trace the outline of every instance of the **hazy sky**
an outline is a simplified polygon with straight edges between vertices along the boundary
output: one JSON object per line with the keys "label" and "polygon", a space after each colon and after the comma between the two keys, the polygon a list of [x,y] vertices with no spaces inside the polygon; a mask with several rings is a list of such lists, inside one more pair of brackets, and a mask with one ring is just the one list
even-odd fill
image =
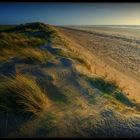
{"label": "hazy sky", "polygon": [[107,25],[136,25],[140,25],[140,3],[0,3],[0,24],[17,24],[29,22],[33,22],[38,21],[56,25]]}

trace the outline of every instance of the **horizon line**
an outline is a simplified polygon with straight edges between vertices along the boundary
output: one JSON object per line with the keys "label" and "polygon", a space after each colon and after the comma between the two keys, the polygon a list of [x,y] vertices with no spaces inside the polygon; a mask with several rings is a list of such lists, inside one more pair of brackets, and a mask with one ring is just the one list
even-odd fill
{"label": "horizon line", "polygon": [[[140,26],[140,23],[139,25],[137,24],[51,24],[49,25],[56,26]],[[26,22],[26,23],[12,24],[0,24],[0,26],[5,25],[9,25],[14,26],[28,23],[36,23],[34,22]],[[48,24],[50,23],[41,22],[40,23]],[[38,20],[37,22],[39,22]]]}

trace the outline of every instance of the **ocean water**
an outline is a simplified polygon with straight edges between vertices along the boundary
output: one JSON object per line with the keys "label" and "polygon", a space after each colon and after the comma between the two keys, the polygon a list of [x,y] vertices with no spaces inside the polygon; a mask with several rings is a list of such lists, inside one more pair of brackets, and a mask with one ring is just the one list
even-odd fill
{"label": "ocean water", "polygon": [[67,27],[71,27],[76,28],[74,27],[82,28],[80,27],[89,28],[95,27],[98,28],[96,27],[103,28],[120,28],[133,29],[140,29],[140,25],[72,25]]}
{"label": "ocean water", "polygon": [[92,25],[90,26],[85,26],[88,27],[97,27],[110,28],[122,28],[135,29],[140,29],[140,25]]}

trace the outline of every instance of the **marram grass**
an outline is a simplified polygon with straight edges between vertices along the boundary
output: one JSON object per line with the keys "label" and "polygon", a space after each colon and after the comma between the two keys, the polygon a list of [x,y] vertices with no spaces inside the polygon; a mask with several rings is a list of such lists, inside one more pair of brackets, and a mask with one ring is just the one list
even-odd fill
{"label": "marram grass", "polygon": [[45,93],[40,89],[35,80],[24,75],[19,74],[14,78],[10,78],[4,77],[4,79],[1,83],[0,81],[0,108],[7,111],[13,111],[17,113],[31,113],[36,116],[37,116],[46,111],[51,104],[50,101]]}

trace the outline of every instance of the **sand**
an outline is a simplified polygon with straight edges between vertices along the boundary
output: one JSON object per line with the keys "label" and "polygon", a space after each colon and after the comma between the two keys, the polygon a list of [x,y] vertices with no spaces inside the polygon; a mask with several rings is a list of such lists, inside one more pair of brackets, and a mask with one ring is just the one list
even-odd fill
{"label": "sand", "polygon": [[92,67],[96,67],[96,71],[100,74],[107,75],[108,77],[113,79],[117,81],[120,86],[121,87],[122,87],[130,98],[136,100],[140,103],[140,85],[139,87],[140,82],[139,77],[140,79],[140,46],[138,40],[140,36],[140,30],[138,30],[135,33],[136,29],[127,29],[99,28],[91,27],[93,28],[75,27],[72,28],[72,30],[70,26],[69,28],[59,28],[60,31],[72,41],[72,40],[78,44],[83,49],[85,54],[87,53],[88,57],[91,57],[92,61],[90,62],[92,66]]}

